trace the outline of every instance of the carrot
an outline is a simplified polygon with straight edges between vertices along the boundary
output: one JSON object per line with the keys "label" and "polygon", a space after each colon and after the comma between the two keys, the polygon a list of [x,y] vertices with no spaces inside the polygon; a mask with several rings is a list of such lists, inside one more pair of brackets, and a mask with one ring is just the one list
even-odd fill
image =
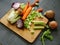
{"label": "carrot", "polygon": [[22,12],[22,14],[24,14],[29,6],[29,2],[28,2]]}
{"label": "carrot", "polygon": [[31,11],[32,10],[32,6],[29,6],[29,7],[26,11],[22,18],[24,21],[26,19],[28,15]]}

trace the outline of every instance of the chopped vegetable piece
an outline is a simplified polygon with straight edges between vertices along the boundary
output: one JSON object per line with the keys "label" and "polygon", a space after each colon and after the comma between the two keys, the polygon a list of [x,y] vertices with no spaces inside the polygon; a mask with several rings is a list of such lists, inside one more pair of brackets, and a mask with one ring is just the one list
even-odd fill
{"label": "chopped vegetable piece", "polygon": [[49,29],[49,26],[48,25],[44,26],[48,29]]}
{"label": "chopped vegetable piece", "polygon": [[21,3],[20,6],[23,10],[24,9],[26,5],[23,3]]}
{"label": "chopped vegetable piece", "polygon": [[12,11],[9,15],[8,17],[8,21],[12,24],[16,22],[19,18],[20,20],[20,16],[15,13],[14,9],[12,9]]}
{"label": "chopped vegetable piece", "polygon": [[36,25],[45,26],[46,25],[44,21],[31,21],[35,23],[33,24]]}
{"label": "chopped vegetable piece", "polygon": [[34,26],[33,30],[34,29],[35,30],[39,30],[44,29],[44,26]]}
{"label": "chopped vegetable piece", "polygon": [[35,31],[32,29],[30,29],[31,34],[34,34]]}
{"label": "chopped vegetable piece", "polygon": [[29,6],[29,2],[28,2],[22,12],[22,14],[24,14],[28,8]]}
{"label": "chopped vegetable piece", "polygon": [[42,13],[36,11],[37,15],[37,17],[43,18],[44,16],[43,17]]}
{"label": "chopped vegetable piece", "polygon": [[16,23],[18,28],[23,28],[24,24],[22,19],[19,19]]}
{"label": "chopped vegetable piece", "polygon": [[30,5],[29,7],[26,11],[22,18],[24,21],[26,19],[30,12],[31,12],[32,8]]}

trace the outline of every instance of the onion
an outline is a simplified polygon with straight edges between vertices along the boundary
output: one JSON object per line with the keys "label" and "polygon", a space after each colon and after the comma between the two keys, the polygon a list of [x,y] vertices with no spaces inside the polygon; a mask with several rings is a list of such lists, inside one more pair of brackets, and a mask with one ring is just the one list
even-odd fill
{"label": "onion", "polygon": [[23,28],[24,24],[22,19],[19,19],[16,23],[18,28],[21,28],[19,29]]}
{"label": "onion", "polygon": [[15,9],[18,9],[20,7],[20,3],[19,2],[15,2],[11,4],[13,5],[11,7]]}

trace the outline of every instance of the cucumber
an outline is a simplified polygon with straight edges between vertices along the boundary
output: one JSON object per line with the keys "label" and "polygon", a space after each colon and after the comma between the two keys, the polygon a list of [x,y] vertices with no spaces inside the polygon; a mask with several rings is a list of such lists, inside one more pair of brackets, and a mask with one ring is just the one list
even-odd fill
{"label": "cucumber", "polygon": [[44,21],[33,21],[34,25],[37,26],[45,26],[46,25]]}
{"label": "cucumber", "polygon": [[34,29],[35,30],[39,30],[44,29],[44,26],[34,26],[33,30]]}

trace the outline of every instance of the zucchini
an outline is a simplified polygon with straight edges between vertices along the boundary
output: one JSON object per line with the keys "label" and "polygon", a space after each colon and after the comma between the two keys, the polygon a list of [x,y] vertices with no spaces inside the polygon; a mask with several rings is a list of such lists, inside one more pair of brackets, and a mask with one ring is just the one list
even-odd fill
{"label": "zucchini", "polygon": [[46,25],[44,21],[33,21],[34,25],[37,26],[45,26]]}
{"label": "zucchini", "polygon": [[44,26],[34,26],[33,30],[34,29],[35,30],[39,30],[44,29]]}

